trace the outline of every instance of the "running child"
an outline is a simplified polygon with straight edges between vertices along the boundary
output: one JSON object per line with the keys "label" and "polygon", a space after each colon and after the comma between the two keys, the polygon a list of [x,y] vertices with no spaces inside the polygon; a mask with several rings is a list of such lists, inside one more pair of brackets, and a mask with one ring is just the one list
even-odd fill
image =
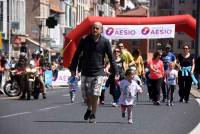
{"label": "running child", "polygon": [[75,99],[75,93],[78,89],[78,84],[79,78],[75,76],[71,76],[68,78],[69,90],[70,95],[71,103],[74,103]]}
{"label": "running child", "polygon": [[134,70],[130,69],[127,69],[125,73],[125,79],[121,81],[120,82],[120,86],[121,94],[119,100],[119,104],[121,104],[121,110],[123,119],[126,115],[125,113],[127,108],[128,118],[128,123],[131,124],[133,123],[132,117],[133,111],[133,106],[135,106],[135,103],[136,95],[138,92],[141,93],[144,91],[142,90],[141,86],[139,86],[135,80],[133,80],[135,74]]}

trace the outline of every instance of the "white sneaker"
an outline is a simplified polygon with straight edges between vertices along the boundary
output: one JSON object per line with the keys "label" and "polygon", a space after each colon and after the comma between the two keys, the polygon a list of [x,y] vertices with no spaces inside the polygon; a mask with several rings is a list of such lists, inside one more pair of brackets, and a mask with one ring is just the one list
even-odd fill
{"label": "white sneaker", "polygon": [[128,119],[128,123],[130,124],[134,124],[133,123],[132,119]]}
{"label": "white sneaker", "polygon": [[116,103],[112,103],[113,108],[114,107],[118,107],[118,104]]}

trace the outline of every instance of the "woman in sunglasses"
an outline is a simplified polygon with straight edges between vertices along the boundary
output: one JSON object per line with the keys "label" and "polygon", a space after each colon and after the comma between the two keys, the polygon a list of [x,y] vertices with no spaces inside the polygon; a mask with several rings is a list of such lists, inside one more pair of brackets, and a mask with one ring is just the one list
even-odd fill
{"label": "woman in sunglasses", "polygon": [[183,53],[179,55],[178,55],[177,59],[177,63],[181,66],[180,67],[178,74],[178,78],[179,92],[180,100],[178,101],[182,102],[185,101],[185,103],[188,103],[189,99],[189,96],[190,92],[193,79],[192,78],[195,66],[195,62],[194,58],[190,53],[189,45],[188,44],[184,44],[183,47]]}
{"label": "woman in sunglasses", "polygon": [[116,63],[120,78],[120,79],[116,81],[115,78],[115,76],[113,76],[115,75],[108,73],[113,71],[112,70],[110,67],[110,64],[107,65],[105,71],[106,69],[107,74],[109,74],[109,75],[106,86],[107,88],[109,84],[110,88],[110,94],[111,94],[113,98],[113,102],[112,105],[113,107],[117,107],[118,105],[118,103],[120,95],[120,91],[119,82],[117,81],[124,79],[124,74],[126,65],[124,60],[125,59],[121,58],[121,50],[119,48],[115,48],[113,52],[114,57],[115,59],[115,63]]}

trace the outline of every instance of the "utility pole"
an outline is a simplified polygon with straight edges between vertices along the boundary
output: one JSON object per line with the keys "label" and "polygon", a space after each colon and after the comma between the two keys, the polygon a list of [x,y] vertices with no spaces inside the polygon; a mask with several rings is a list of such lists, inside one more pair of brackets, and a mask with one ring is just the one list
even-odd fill
{"label": "utility pole", "polygon": [[12,45],[11,42],[12,30],[11,26],[12,18],[11,19],[12,11],[12,1],[8,1],[8,10],[9,8],[8,13],[8,49],[9,49],[8,51],[9,61],[11,58]]}
{"label": "utility pole", "polygon": [[196,49],[195,47],[196,59],[199,55],[200,57],[200,7],[199,9],[200,5],[200,0],[195,1],[197,2],[196,5],[196,12],[197,10],[196,15]]}
{"label": "utility pole", "polygon": [[41,44],[42,46],[41,42],[42,43],[41,40],[42,31],[43,25],[44,20],[46,20],[46,18],[42,16],[35,16],[36,21],[37,19],[36,23],[37,21],[37,25],[39,29],[38,35],[39,33],[39,39],[38,37],[39,41],[38,39],[39,45],[39,52],[41,48]]}
{"label": "utility pole", "polygon": [[41,49],[41,38],[42,26],[42,20],[39,25],[39,52]]}

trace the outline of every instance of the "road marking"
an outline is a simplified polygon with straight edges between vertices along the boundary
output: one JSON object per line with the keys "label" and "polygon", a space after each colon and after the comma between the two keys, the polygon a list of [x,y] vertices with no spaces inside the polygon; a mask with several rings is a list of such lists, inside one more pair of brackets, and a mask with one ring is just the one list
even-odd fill
{"label": "road marking", "polygon": [[15,99],[19,99],[19,96],[15,97],[6,97],[0,98],[2,100]]}
{"label": "road marking", "polygon": [[[200,132],[200,123],[189,133],[190,134],[199,134]],[[200,107],[200,99],[195,99],[198,103]]]}
{"label": "road marking", "polygon": [[[66,89],[60,89],[58,90],[53,90],[46,92],[46,94],[51,95],[55,93],[64,92],[65,92]],[[19,99],[20,96],[13,97],[9,97],[5,95],[6,96],[2,96],[0,99],[1,100],[15,99]],[[61,96],[69,96],[68,92],[66,95],[66,93],[63,95]]]}
{"label": "road marking", "polygon": [[65,95],[61,95],[64,96],[70,96],[70,94],[63,94]]}
{"label": "road marking", "polygon": [[190,134],[199,134],[200,132],[200,123],[189,133]]}
{"label": "road marking", "polygon": [[46,111],[52,109],[58,108],[62,106],[59,105],[58,106],[50,107],[45,108],[37,110],[38,111]]}
{"label": "road marking", "polygon": [[32,112],[21,112],[23,113],[10,114],[11,115],[0,116],[0,118],[5,118],[17,116],[26,114],[30,114]]}
{"label": "road marking", "polygon": [[78,104],[83,102],[75,102],[73,103],[68,103],[63,105],[68,106],[69,106],[73,104]]}
{"label": "road marking", "polygon": [[[59,107],[69,106],[74,104],[83,103],[81,102],[77,102],[73,103],[69,103],[61,105],[58,105],[51,107],[44,108],[36,110],[36,112],[47,111],[52,109],[61,108]],[[17,113],[8,115],[0,116],[0,119],[5,118],[13,117],[17,116],[22,115],[33,113],[34,112],[20,112],[22,113]]]}

